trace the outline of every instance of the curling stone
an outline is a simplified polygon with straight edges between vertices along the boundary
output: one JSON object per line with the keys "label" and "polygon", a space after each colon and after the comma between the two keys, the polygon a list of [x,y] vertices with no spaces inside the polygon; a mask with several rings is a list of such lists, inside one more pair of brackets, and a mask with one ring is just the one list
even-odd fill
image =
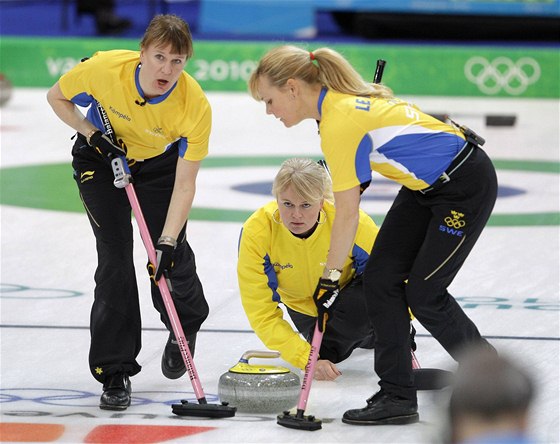
{"label": "curling stone", "polygon": [[4,74],[0,73],[0,107],[5,105],[10,99],[12,95],[13,91],[13,87],[12,84],[9,80]]}
{"label": "curling stone", "polygon": [[276,413],[291,409],[296,405],[299,397],[301,385],[299,376],[284,367],[269,365],[253,365],[249,363],[249,358],[279,358],[281,353],[274,351],[259,351],[251,350],[244,353],[238,363],[221,376],[219,380],[218,393],[221,402],[226,402],[236,407],[239,412],[256,413]]}

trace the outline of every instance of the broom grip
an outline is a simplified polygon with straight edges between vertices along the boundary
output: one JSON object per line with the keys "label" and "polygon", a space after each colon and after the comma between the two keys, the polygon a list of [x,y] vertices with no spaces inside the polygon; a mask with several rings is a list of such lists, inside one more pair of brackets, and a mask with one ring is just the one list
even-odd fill
{"label": "broom grip", "polygon": [[374,74],[373,83],[379,84],[381,81],[386,63],[386,61],[382,59],[378,59],[377,62],[376,69]]}

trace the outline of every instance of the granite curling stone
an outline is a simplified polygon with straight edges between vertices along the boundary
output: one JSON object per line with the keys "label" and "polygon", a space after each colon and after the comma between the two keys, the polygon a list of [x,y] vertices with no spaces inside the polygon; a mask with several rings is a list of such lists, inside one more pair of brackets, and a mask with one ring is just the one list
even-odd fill
{"label": "granite curling stone", "polygon": [[255,365],[249,364],[249,358],[280,358],[280,352],[250,350],[244,353],[238,363],[220,377],[218,387],[218,394],[221,402],[226,402],[230,405],[237,407],[238,412],[255,413],[276,413],[291,409],[296,405],[300,394],[301,385],[299,376],[285,367],[269,365]]}

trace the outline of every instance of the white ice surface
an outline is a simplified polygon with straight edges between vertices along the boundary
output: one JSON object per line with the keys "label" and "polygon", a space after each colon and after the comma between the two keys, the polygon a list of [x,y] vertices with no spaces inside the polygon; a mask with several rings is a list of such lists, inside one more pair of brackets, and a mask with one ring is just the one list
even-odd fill
{"label": "white ice surface", "polygon": [[[93,428],[105,425],[203,426],[215,429],[169,442],[232,443],[361,443],[434,443],[442,421],[441,394],[422,392],[419,396],[420,424],[405,426],[357,427],[343,424],[340,419],[345,410],[365,406],[365,399],[375,392],[377,379],[373,371],[373,351],[359,350],[339,366],[343,374],[336,382],[314,382],[306,412],[323,419],[323,430],[311,433],[286,429],[275,424],[275,415],[238,414],[235,418],[215,420],[176,417],[168,405],[175,400],[192,397],[192,388],[187,377],[173,381],[163,378],[160,369],[161,352],[167,336],[150,301],[143,246],[137,238],[135,252],[143,318],[143,347],[138,359],[144,370],[133,378],[133,405],[122,415],[97,409],[100,386],[90,375],[87,367],[89,310],[92,302],[95,247],[86,215],[1,206],[0,346],[1,422],[62,424],[65,430],[58,442],[84,442]],[[530,370],[538,382],[538,394],[531,419],[531,432],[540,443],[559,443],[559,226],[488,227],[450,289],[482,332],[501,351],[509,353]],[[239,301],[235,270],[237,239],[241,223],[189,221],[188,233],[211,310],[198,338],[195,362],[208,398],[215,401],[219,376],[233,366],[245,350],[264,348],[250,329]],[[542,100],[438,98],[410,97],[425,110],[465,114],[461,121],[485,133],[489,155],[495,159],[559,161],[558,101]],[[264,107],[244,94],[211,94],[210,98],[215,114],[210,156],[272,155],[320,156],[315,122],[307,122],[288,130],[264,112]],[[11,102],[1,110],[1,166],[70,162],[70,130],[57,120],[45,102],[46,89],[17,89]],[[203,207],[254,210],[271,198],[231,190],[231,185],[272,180],[276,167],[201,169],[195,206]],[[499,170],[500,185],[523,189],[524,194],[498,199],[495,214],[553,212],[559,209],[558,174]],[[442,348],[418,323],[418,358],[424,367],[454,368],[454,363]],[[484,128],[482,114],[515,113],[518,117],[514,128]],[[391,200],[366,200],[363,205],[370,213],[383,214]],[[396,190],[389,184],[381,186],[380,192],[389,195]]]}

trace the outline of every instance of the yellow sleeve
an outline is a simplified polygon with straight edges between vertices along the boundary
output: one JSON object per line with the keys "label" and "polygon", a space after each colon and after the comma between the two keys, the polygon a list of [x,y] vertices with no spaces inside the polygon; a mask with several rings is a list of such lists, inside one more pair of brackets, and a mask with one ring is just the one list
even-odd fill
{"label": "yellow sleeve", "polygon": [[[66,99],[71,100],[81,94],[85,94],[95,96],[93,89],[93,81],[98,81],[98,78],[101,77],[101,81],[107,83],[108,79],[105,76],[106,71],[100,67],[105,59],[106,52],[101,51],[94,54],[91,58],[79,63],[70,70],[63,74],[59,79],[59,85],[62,93]],[[93,71],[98,73],[97,77],[92,75]],[[84,106],[87,104],[78,102]]]}
{"label": "yellow sleeve", "polygon": [[238,262],[237,266],[238,280],[242,304],[251,326],[266,347],[280,352],[283,359],[296,367],[305,369],[310,351],[310,345],[292,327],[283,317],[283,312],[278,303],[279,298],[276,292],[277,284],[276,275],[265,246],[270,244],[270,230],[265,228],[267,226],[254,218],[249,220],[244,226],[240,237]]}
{"label": "yellow sleeve", "polygon": [[186,140],[187,143],[186,150],[183,156],[186,160],[197,161],[204,159],[208,155],[209,140],[212,122],[212,111],[208,100],[201,87],[192,77],[185,73],[185,77],[187,81],[187,101],[186,114],[183,127],[187,129],[182,135]]}
{"label": "yellow sleeve", "polygon": [[[64,96],[81,106],[88,106],[92,96],[99,102],[104,102],[104,99],[115,95],[120,97],[128,91],[127,86],[122,84],[123,80],[133,75],[133,71],[128,70],[130,62],[130,70],[140,55],[137,51],[119,50],[112,50],[110,51],[98,51],[84,61],[79,63],[60,77],[59,85]],[[134,82],[132,77],[130,82]]]}

